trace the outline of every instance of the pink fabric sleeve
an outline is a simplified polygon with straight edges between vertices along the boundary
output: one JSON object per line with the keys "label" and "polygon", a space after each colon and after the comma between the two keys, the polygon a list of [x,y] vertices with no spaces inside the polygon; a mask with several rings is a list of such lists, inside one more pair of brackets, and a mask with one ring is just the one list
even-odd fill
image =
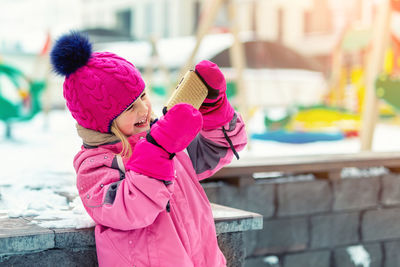
{"label": "pink fabric sleeve", "polygon": [[78,173],[78,189],[84,206],[88,213],[96,223],[109,227],[122,230],[131,230],[145,227],[153,223],[159,213],[165,211],[168,202],[172,193],[173,185],[166,186],[162,181],[150,178],[144,175],[138,174],[132,171],[127,171],[123,180],[119,180],[119,176],[118,171],[104,166],[98,168],[92,172],[82,173]]}

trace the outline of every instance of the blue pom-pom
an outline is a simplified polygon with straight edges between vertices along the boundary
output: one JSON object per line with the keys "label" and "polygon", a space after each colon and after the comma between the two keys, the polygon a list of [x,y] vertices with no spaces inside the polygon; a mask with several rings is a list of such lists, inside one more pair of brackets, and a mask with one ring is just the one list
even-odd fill
{"label": "blue pom-pom", "polygon": [[54,46],[50,54],[51,63],[55,72],[59,74],[67,76],[86,64],[91,56],[92,50],[92,46],[87,37],[75,31],[71,31],[70,33],[62,36],[56,41]]}

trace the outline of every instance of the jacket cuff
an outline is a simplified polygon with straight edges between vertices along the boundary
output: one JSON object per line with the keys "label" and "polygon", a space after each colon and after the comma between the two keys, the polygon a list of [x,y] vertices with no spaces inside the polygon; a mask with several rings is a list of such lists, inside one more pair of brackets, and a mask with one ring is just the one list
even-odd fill
{"label": "jacket cuff", "polygon": [[227,98],[226,93],[225,95],[222,99],[221,104],[217,107],[213,108],[205,107],[200,107],[199,111],[200,111],[203,117],[203,130],[211,130],[216,129],[230,122],[234,116],[235,111],[231,104]]}
{"label": "jacket cuff", "polygon": [[157,146],[150,143],[146,139],[141,139],[135,146],[133,153],[126,165],[126,170],[132,170],[138,173],[157,179],[165,181],[171,181],[175,179],[174,170],[174,166],[173,161],[170,157],[169,153]]}

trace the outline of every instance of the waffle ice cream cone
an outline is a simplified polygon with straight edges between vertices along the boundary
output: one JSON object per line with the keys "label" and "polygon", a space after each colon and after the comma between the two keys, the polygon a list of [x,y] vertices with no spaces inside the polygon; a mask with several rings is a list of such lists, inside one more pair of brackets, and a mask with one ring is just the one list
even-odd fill
{"label": "waffle ice cream cone", "polygon": [[202,81],[198,75],[193,70],[189,70],[184,76],[174,91],[172,95],[167,102],[166,109],[168,110],[176,104],[181,103],[186,103],[191,104],[194,108],[199,109],[204,100],[208,94],[208,90],[206,86]]}

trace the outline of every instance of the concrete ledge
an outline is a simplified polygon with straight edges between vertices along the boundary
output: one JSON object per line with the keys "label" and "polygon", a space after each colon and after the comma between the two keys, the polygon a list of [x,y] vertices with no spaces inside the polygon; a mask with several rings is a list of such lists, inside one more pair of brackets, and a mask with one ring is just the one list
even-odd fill
{"label": "concrete ledge", "polygon": [[[66,258],[74,251],[76,258],[71,259],[78,264],[80,258],[84,258],[82,253],[90,253],[92,258],[95,248],[94,228],[80,229],[62,229],[44,228],[31,223],[29,219],[21,218],[8,218],[0,215],[0,265],[12,263],[19,267],[18,262],[28,258],[34,262],[41,263],[51,261],[53,255],[63,254]],[[227,261],[241,263],[244,261],[244,250],[242,234],[243,231],[257,230],[262,229],[263,221],[263,217],[259,214],[236,209],[214,204],[211,204],[217,233],[221,249],[227,256]]]}
{"label": "concrete ledge", "polygon": [[220,205],[215,204],[211,204],[212,209],[216,228],[217,235],[224,233],[235,232],[242,232],[252,230],[259,230],[263,228],[263,219],[262,215],[255,213],[241,210]]}
{"label": "concrete ledge", "polygon": [[29,221],[22,218],[2,218],[0,221],[0,255],[6,254],[23,253],[29,251],[37,251],[49,249],[55,247],[55,237],[53,231],[30,223]]}

